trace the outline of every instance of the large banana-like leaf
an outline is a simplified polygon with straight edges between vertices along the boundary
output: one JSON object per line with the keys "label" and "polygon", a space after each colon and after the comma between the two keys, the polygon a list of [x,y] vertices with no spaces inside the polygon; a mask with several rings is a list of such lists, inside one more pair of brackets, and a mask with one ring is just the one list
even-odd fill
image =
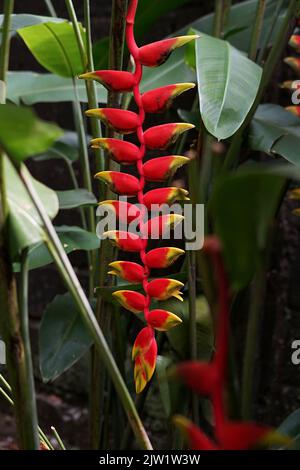
{"label": "large banana-like leaf", "polygon": [[254,101],[258,91],[262,72],[261,68],[247,57],[224,40],[202,34],[196,43],[196,64],[200,105],[200,110],[203,122],[208,131],[218,139],[225,139],[234,134],[244,121]]}
{"label": "large banana-like leaf", "polygon": [[[50,72],[65,77],[74,77],[83,72],[82,62],[72,23],[67,22],[59,23],[48,22],[35,25],[24,28],[18,29],[18,32],[37,61]],[[81,26],[81,33],[83,41],[85,42],[85,32]]]}
{"label": "large banana-like leaf", "polygon": [[[74,101],[76,100],[72,79],[52,74],[44,74],[27,71],[14,71],[7,74],[7,99],[17,104],[23,103],[27,105],[31,105],[43,102],[61,102]],[[87,97],[85,84],[83,80],[76,80],[76,86],[80,102],[87,102]],[[97,99],[99,103],[106,103],[107,97],[107,93],[104,87],[97,83]]]}

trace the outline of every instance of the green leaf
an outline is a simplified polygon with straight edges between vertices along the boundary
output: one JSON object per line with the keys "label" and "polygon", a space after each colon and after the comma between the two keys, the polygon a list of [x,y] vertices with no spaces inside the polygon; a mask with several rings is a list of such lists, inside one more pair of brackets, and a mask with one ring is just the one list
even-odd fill
{"label": "green leaf", "polygon": [[[66,102],[75,100],[74,89],[72,79],[58,76],[53,74],[44,74],[26,71],[15,71],[8,73],[7,88],[7,99],[16,104],[23,103],[27,105],[32,105],[37,103],[58,102]],[[76,85],[80,102],[87,102],[87,95],[84,80],[77,80]],[[98,102],[102,103],[106,103],[107,97],[107,93],[103,86],[97,85],[96,89]]]}
{"label": "green leaf", "polygon": [[[99,238],[93,233],[76,226],[60,226],[55,228],[63,247],[67,254],[78,250],[91,251],[99,248]],[[46,266],[52,263],[53,259],[49,251],[44,243],[38,243],[30,247],[28,255],[29,265],[29,269],[35,269]],[[19,263],[14,263],[14,272],[20,272],[20,267]]]}
{"label": "green leaf", "polygon": [[202,35],[196,42],[196,62],[200,108],[200,112],[205,126],[210,133],[219,139],[226,139],[234,134],[244,121],[256,97],[260,82],[262,72],[261,68],[232,46],[226,41],[206,35]]}
{"label": "green leaf", "polygon": [[[12,14],[11,16],[10,33],[10,37],[14,36],[17,32],[18,29],[25,27],[34,25],[51,21],[52,22],[57,22],[57,23],[66,21],[65,19],[49,17],[36,15],[26,14]],[[4,16],[2,13],[0,16],[0,32],[1,32]],[[0,35],[0,44],[1,42],[1,33]]]}
{"label": "green leaf", "polygon": [[19,107],[9,104],[4,104],[0,106],[0,145],[9,156],[15,160],[20,161],[24,160],[28,157],[47,150],[62,133],[61,129],[54,124],[43,121],[36,117],[32,110],[27,108]]}
{"label": "green leaf", "polygon": [[253,150],[262,151],[269,154],[279,154],[290,162],[296,165],[300,165],[299,144],[300,146],[300,119],[280,106],[273,104],[264,104],[259,106],[250,125],[249,134],[249,145]]}
{"label": "green leaf", "polygon": [[287,435],[293,439],[293,443],[292,445],[287,447],[288,450],[300,450],[300,409],[298,409],[291,413],[283,422],[278,428],[278,432],[281,434]]}
{"label": "green leaf", "polygon": [[93,342],[82,320],[76,304],[74,302],[69,293],[56,296],[52,302],[47,307],[44,313],[41,324],[39,340],[40,362],[40,368],[42,377],[45,382],[54,380],[78,361],[88,350]]}
{"label": "green leaf", "polygon": [[233,290],[239,290],[246,286],[250,281],[261,261],[267,245],[270,226],[275,216],[284,186],[284,179],[281,175],[269,172],[260,168],[245,169],[218,181],[212,195],[211,206],[215,229],[222,242],[225,260]]}
{"label": "green leaf", "polygon": [[94,66],[95,70],[103,70],[108,69],[108,62],[109,42],[109,36],[102,38],[94,43],[92,47],[94,63]]}
{"label": "green leaf", "polygon": [[[45,236],[42,226],[42,222],[17,172],[7,157],[1,157],[4,158],[5,179],[6,183],[7,199],[9,212],[10,249],[12,258],[16,258],[21,251],[23,249],[44,240]],[[58,211],[58,199],[54,191],[37,181],[31,177],[32,182],[48,214],[51,218],[55,217]]]}
{"label": "green leaf", "polygon": [[[18,30],[18,32],[37,61],[50,72],[65,77],[74,77],[83,72],[83,67],[75,35],[72,24],[68,22],[60,23],[49,22],[23,28]],[[85,44],[85,34],[83,28],[80,27],[83,41]]]}
{"label": "green leaf", "polygon": [[[78,135],[76,132],[72,131],[65,130],[63,135],[45,152],[41,154],[35,155],[32,157],[37,161],[44,161],[54,159],[64,159],[69,163],[74,162],[78,159],[79,153]],[[88,145],[92,137],[86,134],[86,145]]]}
{"label": "green leaf", "polygon": [[97,201],[94,195],[85,189],[83,188],[77,188],[79,189],[60,191],[56,191],[57,197],[58,195],[59,205],[60,209],[71,209],[80,207],[84,206],[93,205],[97,204]]}

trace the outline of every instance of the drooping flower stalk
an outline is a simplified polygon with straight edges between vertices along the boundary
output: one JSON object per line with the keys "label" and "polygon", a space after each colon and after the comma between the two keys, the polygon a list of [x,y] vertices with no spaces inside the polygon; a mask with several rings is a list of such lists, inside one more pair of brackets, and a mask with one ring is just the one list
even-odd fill
{"label": "drooping flower stalk", "polygon": [[168,179],[181,166],[188,162],[188,158],[178,155],[173,155],[157,158],[144,163],[146,148],[164,150],[177,139],[178,135],[195,126],[184,123],[170,123],[152,127],[144,131],[143,127],[146,113],[158,113],[168,108],[174,97],[195,86],[191,83],[170,85],[146,92],[142,95],[140,91],[143,70],[143,66],[155,67],[165,62],[172,51],[198,36],[183,36],[176,38],[170,38],[140,47],[136,43],[134,35],[134,23],[138,0],[130,0],[126,20],[126,41],[134,66],[134,73],[113,70],[95,71],[79,76],[87,80],[94,79],[110,90],[122,92],[132,91],[137,108],[137,112],[111,108],[90,109],[85,114],[100,119],[109,127],[122,134],[137,133],[138,145],[110,138],[93,139],[92,147],[105,149],[111,158],[121,164],[136,164],[138,177],[123,172],[107,171],[98,173],[96,177],[109,185],[116,194],[136,197],[139,207],[122,201],[105,201],[100,203],[111,208],[120,222],[136,219],[138,223],[139,234],[118,230],[109,231],[104,234],[121,250],[139,253],[141,264],[123,261],[115,261],[109,266],[113,269],[110,273],[128,281],[142,284],[144,294],[128,290],[119,290],[114,293],[114,298],[135,315],[142,315],[148,325],[140,331],[134,343],[132,358],[135,364],[134,375],[137,393],[141,392],[154,373],[157,353],[157,346],[155,338],[155,330],[164,331],[180,323],[181,319],[171,312],[161,309],[151,310],[151,299],[164,300],[173,296],[181,300],[179,288],[183,285],[171,279],[159,279],[149,282],[151,269],[169,267],[184,251],[174,247],[158,248],[147,252],[148,240],[153,233],[159,237],[164,235],[170,227],[175,227],[183,218],[177,214],[169,214],[147,219],[152,204],[172,204],[175,200],[187,200],[187,190],[179,188],[160,188],[144,193],[146,181],[162,182]]}

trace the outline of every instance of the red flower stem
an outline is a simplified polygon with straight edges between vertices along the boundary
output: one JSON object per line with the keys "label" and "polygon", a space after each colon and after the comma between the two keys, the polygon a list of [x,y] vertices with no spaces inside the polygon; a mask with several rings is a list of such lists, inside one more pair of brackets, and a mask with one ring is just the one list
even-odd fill
{"label": "red flower stem", "polygon": [[145,117],[145,112],[143,106],[140,90],[140,84],[142,77],[142,65],[139,59],[139,49],[136,43],[134,35],[134,23],[138,0],[131,0],[128,9],[126,20],[126,39],[128,48],[135,64],[135,69],[134,74],[136,83],[133,88],[134,99],[138,108],[139,124],[137,128],[137,136],[140,144],[139,151],[139,157],[137,163],[137,168],[139,176],[140,185],[140,189],[137,196],[141,209],[139,220],[139,225],[141,237],[143,240],[143,247],[139,254],[144,267],[144,273],[143,286],[146,296],[146,305],[144,311],[145,320],[149,312],[149,308],[151,299],[147,291],[149,274],[149,269],[146,262],[147,233],[145,233],[145,222],[147,215],[147,211],[144,206],[144,190],[145,182],[143,166],[143,160],[146,150],[144,138],[143,125]]}

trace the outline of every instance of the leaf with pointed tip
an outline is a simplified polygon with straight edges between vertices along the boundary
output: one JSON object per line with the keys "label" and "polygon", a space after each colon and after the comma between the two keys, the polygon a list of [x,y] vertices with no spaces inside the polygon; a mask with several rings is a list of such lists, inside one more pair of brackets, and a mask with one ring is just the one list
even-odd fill
{"label": "leaf with pointed tip", "polygon": [[77,188],[77,189],[61,191],[56,191],[57,197],[58,195],[59,205],[60,209],[70,209],[87,206],[91,205],[93,206],[97,204],[97,201],[93,193],[90,192],[83,188]]}
{"label": "leaf with pointed tip", "polygon": [[52,302],[47,306],[42,319],[39,338],[40,364],[40,368],[42,377],[45,382],[53,381],[77,362],[89,349],[93,342],[82,320],[76,304],[75,303],[69,293],[56,296]]}
{"label": "leaf with pointed tip", "polygon": [[[50,72],[65,77],[75,77],[83,72],[83,66],[76,38],[72,24],[68,22],[58,23],[49,22],[35,25],[24,28],[18,29],[18,33],[38,62]],[[79,25],[83,42],[85,43],[85,33],[81,25]]]}

